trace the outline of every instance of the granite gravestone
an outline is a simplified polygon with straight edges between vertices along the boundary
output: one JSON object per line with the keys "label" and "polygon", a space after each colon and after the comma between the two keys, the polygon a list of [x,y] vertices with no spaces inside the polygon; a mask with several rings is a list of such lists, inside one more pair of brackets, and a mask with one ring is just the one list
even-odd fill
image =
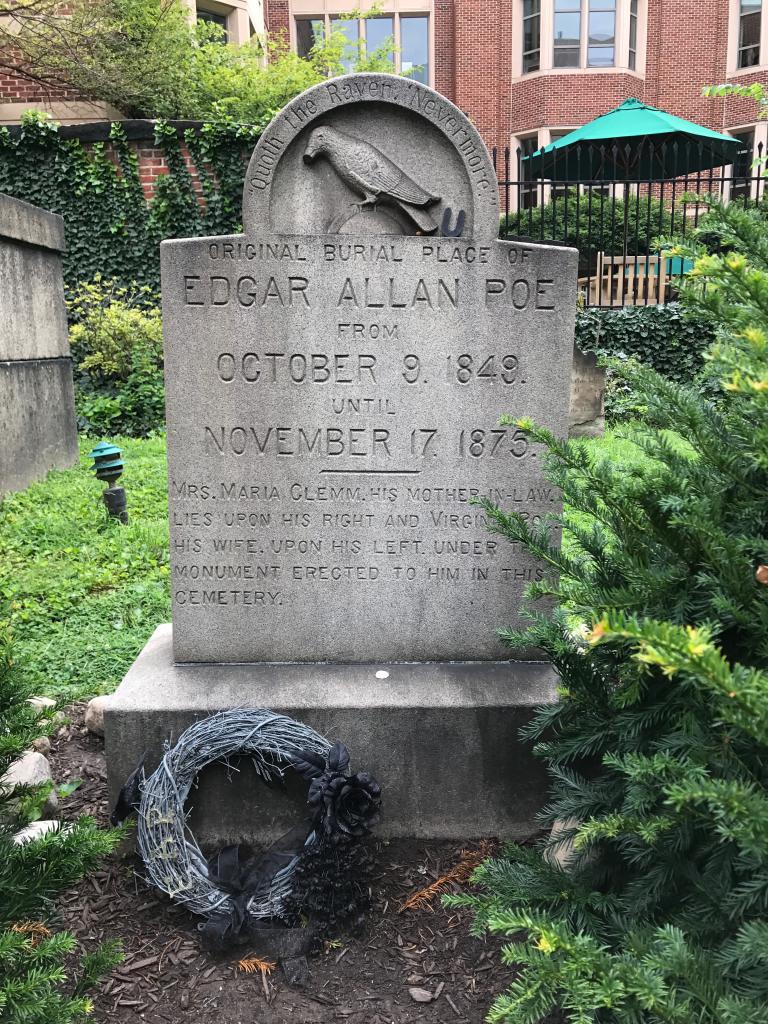
{"label": "granite gravestone", "polygon": [[[542,474],[541,455],[503,415],[531,416],[563,436],[567,431],[577,275],[575,251],[499,240],[497,179],[475,128],[453,105],[423,85],[393,76],[363,74],[322,83],[291,102],[265,131],[250,161],[244,189],[243,236],[165,242],[161,251],[166,358],[173,648],[167,626],[155,636],[124,682],[107,716],[107,737],[122,772],[145,739],[133,733],[179,729],[198,713],[248,702],[288,711],[346,741],[388,787],[388,828],[395,834],[523,833],[537,804],[539,778],[516,743],[515,731],[530,705],[551,694],[552,675],[547,666],[510,662],[494,627],[517,624],[523,589],[543,571],[527,553],[492,536],[472,498],[484,495],[535,520],[556,509],[559,496]],[[451,749],[466,765],[459,789],[441,779]],[[412,772],[420,773],[423,792],[413,793]],[[155,673],[163,672],[162,692],[151,687]],[[511,781],[524,763],[527,784]]]}

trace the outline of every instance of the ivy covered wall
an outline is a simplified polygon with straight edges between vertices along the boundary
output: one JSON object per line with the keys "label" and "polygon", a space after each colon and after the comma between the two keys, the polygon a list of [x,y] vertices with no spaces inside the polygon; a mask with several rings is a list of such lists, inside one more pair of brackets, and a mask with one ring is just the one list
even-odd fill
{"label": "ivy covered wall", "polygon": [[38,113],[27,114],[19,129],[0,128],[0,191],[64,216],[68,251],[64,259],[65,283],[71,292],[79,282],[92,280],[97,273],[126,285],[134,281],[159,291],[159,243],[164,238],[233,233],[241,229],[242,186],[248,159],[258,136],[258,130],[250,126],[209,124],[181,130],[171,122],[155,121],[153,145],[162,158],[165,172],[155,177],[149,199],[143,186],[138,153],[140,146],[129,140],[120,122],[112,123],[107,142],[88,143],[67,135],[56,123]]}
{"label": "ivy covered wall", "polygon": [[629,306],[622,309],[588,309],[579,311],[576,323],[576,342],[583,351],[611,357],[633,357],[647,364],[666,377],[677,382],[686,383],[694,379],[703,366],[703,354],[714,340],[714,326],[710,320],[686,310],[677,302],[661,306]]}

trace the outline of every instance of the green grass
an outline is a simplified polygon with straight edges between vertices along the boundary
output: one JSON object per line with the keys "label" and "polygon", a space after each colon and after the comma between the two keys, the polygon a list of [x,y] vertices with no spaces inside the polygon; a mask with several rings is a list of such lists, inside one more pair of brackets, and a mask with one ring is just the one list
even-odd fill
{"label": "green grass", "polygon": [[102,484],[96,481],[86,454],[93,446],[93,439],[81,439],[79,465],[70,470],[51,472],[46,479],[17,494],[9,495],[0,504],[0,602],[10,602],[17,670],[33,682],[36,692],[73,699],[113,691],[157,624],[170,619],[165,447],[164,436],[142,440],[117,438],[127,468],[121,481],[127,492],[130,521],[128,527],[108,518],[101,498]]}
{"label": "green grass", "polygon": [[[45,480],[0,502],[0,603],[10,602],[18,671],[31,681],[38,693],[72,700],[114,690],[158,623],[170,620],[165,439],[161,436],[143,440],[117,438],[127,468],[121,482],[127,490],[130,523],[126,527],[107,517],[101,497],[102,484],[95,480],[87,455],[94,439],[82,439],[79,465],[71,470],[50,473]],[[604,438],[587,442],[597,455],[631,467],[645,460],[641,452],[617,433],[609,432]]]}

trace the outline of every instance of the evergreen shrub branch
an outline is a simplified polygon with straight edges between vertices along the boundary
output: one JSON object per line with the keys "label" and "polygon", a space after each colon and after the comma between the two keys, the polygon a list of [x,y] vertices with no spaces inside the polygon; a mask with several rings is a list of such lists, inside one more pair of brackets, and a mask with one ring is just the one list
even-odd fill
{"label": "evergreen shrub branch", "polygon": [[[627,457],[610,463],[588,442],[559,440],[527,421],[516,425],[547,451],[547,476],[561,489],[567,513],[536,529],[517,515],[483,502],[492,530],[528,547],[550,569],[545,584],[530,588],[529,600],[548,595],[556,607],[532,612],[530,628],[500,633],[512,649],[543,649],[559,675],[559,703],[540,710],[523,733],[550,770],[550,792],[541,823],[559,826],[533,850],[511,845],[475,872],[476,891],[447,899],[476,910],[475,926],[510,937],[502,958],[518,970],[508,992],[495,1001],[488,1020],[508,1024],[536,1024],[559,1007],[567,1020],[600,1024],[765,1024],[768,989],[768,570],[768,257],[765,210],[712,204],[703,228],[673,250],[697,262],[683,291],[684,315],[709,322],[712,335],[699,380],[693,386],[626,359],[612,370],[637,399],[643,418],[620,429]],[[560,526],[568,528],[566,550],[559,554],[553,541]]]}
{"label": "evergreen shrub branch", "polygon": [[[87,1019],[94,1007],[86,993],[104,973],[121,960],[118,944],[108,943],[79,960],[76,938],[69,933],[51,931],[56,895],[91,870],[114,847],[120,832],[99,830],[91,819],[85,817],[19,846],[14,840],[14,832],[27,822],[20,819],[16,791],[6,788],[0,789],[0,1019],[5,1024],[66,1024]],[[45,729],[45,717],[29,703],[29,688],[23,684],[12,657],[12,639],[7,617],[0,611],[0,775],[27,749],[32,739]]]}

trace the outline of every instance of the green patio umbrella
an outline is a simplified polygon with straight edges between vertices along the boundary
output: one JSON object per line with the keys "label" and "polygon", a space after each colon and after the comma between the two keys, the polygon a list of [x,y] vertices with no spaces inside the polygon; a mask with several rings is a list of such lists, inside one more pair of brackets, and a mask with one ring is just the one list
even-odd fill
{"label": "green patio umbrella", "polygon": [[648,105],[636,99],[628,99],[617,108],[599,117],[523,159],[525,178],[580,181],[641,181],[671,179],[732,163],[744,143]]}

